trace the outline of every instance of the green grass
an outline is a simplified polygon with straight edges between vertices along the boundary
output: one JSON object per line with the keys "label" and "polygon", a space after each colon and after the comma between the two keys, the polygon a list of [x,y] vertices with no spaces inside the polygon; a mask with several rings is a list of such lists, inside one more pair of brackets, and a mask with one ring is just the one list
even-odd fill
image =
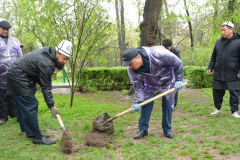
{"label": "green grass", "polygon": [[53,118],[44,101],[43,95],[38,91],[36,96],[39,101],[39,125],[42,133],[48,133],[53,139],[58,140],[56,144],[51,146],[37,145],[32,144],[32,139],[26,138],[25,134],[20,132],[20,128],[15,118],[7,120],[9,121],[0,127],[0,159],[27,159],[69,159],[98,160],[107,159],[106,155],[113,159],[178,159],[179,156],[182,159],[228,159],[240,157],[240,143],[239,132],[240,134],[239,120],[234,118],[229,118],[229,93],[225,94],[222,110],[222,114],[213,117],[209,114],[214,109],[211,89],[194,90],[197,93],[179,93],[179,100],[177,108],[173,113],[172,127],[175,135],[174,139],[168,139],[163,136],[161,125],[161,100],[156,100],[150,122],[152,130],[147,137],[140,140],[133,140],[132,137],[138,131],[137,126],[140,113],[129,113],[115,120],[114,123],[115,134],[108,136],[113,138],[113,142],[108,144],[106,148],[96,148],[87,146],[84,138],[86,134],[92,130],[92,121],[100,115],[106,112],[112,116],[128,109],[127,107],[131,106],[131,102],[124,98],[126,91],[119,92],[105,92],[101,91],[93,93],[89,93],[87,97],[80,95],[75,96],[73,106],[69,108],[70,100],[70,96],[54,95],[55,105],[61,113],[61,117],[66,128],[69,129],[74,140],[74,146],[79,149],[69,155],[61,154],[61,140],[62,132],[57,120]]}
{"label": "green grass", "polygon": [[[63,83],[64,81],[63,82],[63,77],[56,77],[56,79],[52,79],[52,83]],[[65,79],[65,83],[67,83],[68,82],[66,76]]]}

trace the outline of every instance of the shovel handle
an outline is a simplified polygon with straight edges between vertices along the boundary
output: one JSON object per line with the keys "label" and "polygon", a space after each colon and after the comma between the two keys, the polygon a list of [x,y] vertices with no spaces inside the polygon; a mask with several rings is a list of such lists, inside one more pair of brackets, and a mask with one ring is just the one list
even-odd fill
{"label": "shovel handle", "polygon": [[63,122],[59,114],[56,114],[56,117],[63,131],[65,131],[66,130],[64,126]]}
{"label": "shovel handle", "polygon": [[[138,105],[141,107],[153,101],[166,95],[176,90],[176,88],[173,88],[156,96],[141,103]],[[132,107],[130,108],[129,109],[122,112],[106,120],[108,122],[121,116],[127,113],[132,111],[133,109]],[[187,85],[188,83],[186,82],[182,84],[184,85],[183,86]]]}

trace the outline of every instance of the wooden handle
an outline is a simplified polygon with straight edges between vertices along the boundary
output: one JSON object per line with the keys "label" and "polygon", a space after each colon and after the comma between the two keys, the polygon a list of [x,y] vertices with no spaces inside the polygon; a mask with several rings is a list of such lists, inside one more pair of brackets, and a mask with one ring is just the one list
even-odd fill
{"label": "wooden handle", "polygon": [[[176,90],[176,88],[173,88],[161,94],[156,96],[141,103],[138,105],[141,107],[155,100],[168,94]],[[132,107],[130,108],[129,109],[122,112],[106,120],[107,122],[117,118],[127,113],[132,111],[133,109]],[[187,82],[186,82],[182,84],[184,85],[183,86],[187,85]]]}
{"label": "wooden handle", "polygon": [[59,114],[56,114],[56,117],[58,121],[60,126],[61,126],[62,130],[65,131],[65,128],[62,120]]}

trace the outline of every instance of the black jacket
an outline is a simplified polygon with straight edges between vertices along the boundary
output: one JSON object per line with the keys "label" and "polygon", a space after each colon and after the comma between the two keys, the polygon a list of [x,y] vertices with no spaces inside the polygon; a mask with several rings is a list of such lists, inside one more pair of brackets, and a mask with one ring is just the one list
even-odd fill
{"label": "black jacket", "polygon": [[229,39],[221,38],[217,40],[214,48],[208,69],[214,70],[214,73],[213,78],[220,81],[224,82],[240,80],[237,78],[237,74],[240,73],[240,37],[238,34],[234,33],[232,37]]}
{"label": "black jacket", "polygon": [[180,57],[180,52],[178,48],[173,46],[171,49],[171,52],[175,54],[179,59]]}
{"label": "black jacket", "polygon": [[55,70],[56,57],[55,48],[56,47],[48,47],[42,49],[36,50],[25,55],[16,60],[11,66],[8,71],[7,80],[7,86],[8,94],[12,95],[23,96],[34,96],[36,92],[36,85],[34,84],[38,83],[41,87],[44,98],[49,108],[53,107],[54,105],[53,96],[51,90],[52,90],[51,77]]}

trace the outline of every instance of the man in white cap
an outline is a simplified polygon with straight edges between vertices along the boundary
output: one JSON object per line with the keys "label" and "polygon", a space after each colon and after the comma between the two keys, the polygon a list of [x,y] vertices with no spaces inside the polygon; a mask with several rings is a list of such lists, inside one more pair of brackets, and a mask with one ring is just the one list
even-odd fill
{"label": "man in white cap", "polygon": [[214,47],[211,59],[207,70],[207,74],[211,74],[212,70],[214,70],[213,81],[212,85],[213,91],[213,95],[215,108],[211,115],[216,115],[220,113],[224,95],[226,90],[229,90],[230,96],[230,102],[229,100],[231,111],[231,116],[236,118],[240,118],[240,116],[238,113],[239,98],[240,82],[240,36],[233,32],[234,24],[231,22],[224,22],[221,27],[221,31],[222,37],[216,41],[215,47]]}
{"label": "man in white cap", "polygon": [[41,144],[50,145],[56,143],[48,138],[49,136],[45,134],[41,134],[38,123],[38,106],[39,104],[35,96],[36,90],[36,82],[40,85],[46,103],[51,111],[53,116],[56,118],[56,114],[60,114],[56,108],[54,104],[53,97],[51,90],[52,90],[51,77],[55,70],[55,67],[60,70],[62,69],[64,65],[67,61],[72,55],[72,44],[70,41],[64,40],[56,47],[47,47],[42,49],[36,50],[25,55],[16,60],[8,70],[7,81],[7,88],[8,94],[13,95],[14,101],[16,105],[17,111],[17,115],[21,130],[21,132],[26,132],[26,136],[29,138],[33,138],[33,144]]}

